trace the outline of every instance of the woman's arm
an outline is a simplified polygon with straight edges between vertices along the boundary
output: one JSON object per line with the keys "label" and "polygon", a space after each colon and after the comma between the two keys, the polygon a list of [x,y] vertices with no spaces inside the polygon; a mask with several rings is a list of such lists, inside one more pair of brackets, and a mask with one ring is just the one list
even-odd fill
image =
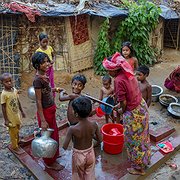
{"label": "woman's arm", "polygon": [[38,114],[39,114],[41,122],[41,126],[42,130],[46,130],[48,128],[48,124],[45,119],[43,112],[42,102],[42,98],[41,89],[35,89],[36,101]]}

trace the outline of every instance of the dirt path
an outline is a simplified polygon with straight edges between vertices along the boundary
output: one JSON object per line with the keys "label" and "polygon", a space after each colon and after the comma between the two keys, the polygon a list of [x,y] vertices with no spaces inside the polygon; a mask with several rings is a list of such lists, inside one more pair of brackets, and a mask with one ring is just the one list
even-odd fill
{"label": "dirt path", "polygon": [[[3,125],[3,120],[2,113],[0,107],[0,179],[33,179],[31,173],[25,168],[21,164],[7,148],[9,141],[9,137],[7,133],[7,129]],[[34,72],[30,73],[23,73],[22,79],[23,79],[22,87],[22,91],[20,95],[20,99],[27,116],[23,121],[23,126],[21,130],[21,136],[26,136],[32,133],[35,127],[37,127],[37,123],[35,118],[36,106],[34,102],[27,98],[27,88],[31,86],[34,74]],[[164,88],[164,92],[168,92],[163,86],[164,80],[169,74],[180,62],[180,52],[178,51],[168,49],[165,52],[161,62],[150,68],[151,71],[148,79],[151,84],[155,84],[160,85]],[[167,114],[167,110],[163,108],[158,104],[156,103],[151,105],[150,110],[150,121],[155,119],[162,123],[169,123],[177,128],[175,129],[180,132],[180,123]],[[84,92],[88,93],[93,96],[98,98],[99,92],[101,85],[101,77],[95,75],[92,69],[83,72],[87,78],[87,84],[84,90]],[[71,87],[70,85],[73,74],[69,74],[64,72],[59,72],[55,72],[55,79],[56,85],[65,88],[67,92],[71,92]],[[165,176],[168,179],[176,170],[172,170],[168,165],[164,164],[164,165],[151,175],[148,179],[164,179]],[[56,96],[57,110],[57,121],[63,120],[66,115],[66,103],[58,103],[58,96]],[[179,153],[173,157],[168,163],[176,163],[180,168],[180,155]],[[169,93],[175,95],[180,98],[180,94],[171,92]]]}

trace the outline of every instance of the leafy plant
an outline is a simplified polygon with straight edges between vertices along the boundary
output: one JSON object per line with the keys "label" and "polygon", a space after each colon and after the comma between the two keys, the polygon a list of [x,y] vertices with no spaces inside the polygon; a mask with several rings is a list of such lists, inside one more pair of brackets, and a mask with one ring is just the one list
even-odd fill
{"label": "leafy plant", "polygon": [[[98,74],[103,74],[104,70],[102,66],[102,60],[106,57],[118,51],[120,51],[121,45],[123,41],[130,41],[132,44],[135,51],[135,55],[137,58],[139,62],[139,64],[152,64],[154,63],[156,59],[155,54],[155,49],[151,48],[149,44],[150,33],[154,30],[158,22],[159,15],[161,11],[160,10],[156,5],[148,1],[144,0],[140,0],[136,2],[132,1],[124,0],[122,0],[124,9],[125,8],[129,8],[129,12],[128,16],[125,20],[121,21],[113,38],[112,42],[109,42],[108,36],[109,24],[109,20],[106,19],[106,20],[103,24],[99,33],[98,40],[97,49],[96,47],[94,60],[95,72]],[[111,48],[110,46],[111,43]]]}
{"label": "leafy plant", "polygon": [[127,0],[123,0],[124,4],[124,6],[129,8],[129,12],[128,16],[124,21],[120,22],[120,24],[118,28],[118,30],[115,36],[114,51],[115,52],[120,50],[120,46],[122,41],[130,41],[133,45],[134,51],[135,49],[136,54],[135,54],[139,62],[139,64],[153,64],[154,61],[155,63],[155,51],[154,49],[150,47],[149,42],[150,34],[155,28],[158,22],[159,15],[161,11],[160,10],[156,5],[148,1],[142,0],[137,1],[139,2],[128,2]]}
{"label": "leafy plant", "polygon": [[100,31],[98,35],[98,39],[97,46],[95,51],[94,60],[94,67],[96,74],[101,75],[105,74],[105,70],[103,66],[102,67],[102,62],[104,58],[110,56],[111,52],[110,50],[110,46],[108,38],[109,23],[109,19],[106,19],[103,23],[100,29]]}

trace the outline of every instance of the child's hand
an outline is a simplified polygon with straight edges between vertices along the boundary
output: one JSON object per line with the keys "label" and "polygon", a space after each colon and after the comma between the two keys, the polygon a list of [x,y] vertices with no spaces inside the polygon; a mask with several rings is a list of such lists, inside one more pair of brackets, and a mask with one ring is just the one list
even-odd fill
{"label": "child's hand", "polygon": [[114,98],[115,96],[115,94],[116,93],[112,94],[108,97],[110,97]]}
{"label": "child's hand", "polygon": [[46,121],[42,121],[41,124],[42,131],[48,130],[47,129],[49,126],[47,122]]}
{"label": "child's hand", "polygon": [[5,121],[4,125],[7,127],[10,127],[11,123],[9,121]]}
{"label": "child's hand", "polygon": [[26,116],[24,112],[22,111],[21,113],[23,118],[27,117]]}
{"label": "child's hand", "polygon": [[59,93],[66,90],[62,89],[64,88],[57,87],[56,89],[55,87],[55,92]]}

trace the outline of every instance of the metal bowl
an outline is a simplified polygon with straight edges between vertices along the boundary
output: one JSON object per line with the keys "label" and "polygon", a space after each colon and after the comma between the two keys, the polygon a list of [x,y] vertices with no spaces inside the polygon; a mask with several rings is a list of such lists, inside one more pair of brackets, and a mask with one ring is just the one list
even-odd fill
{"label": "metal bowl", "polygon": [[170,103],[167,109],[170,114],[174,117],[180,119],[180,104],[178,103]]}
{"label": "metal bowl", "polygon": [[178,101],[178,99],[176,97],[169,94],[163,94],[159,96],[159,102],[164,106],[168,107],[170,103],[177,103]]}
{"label": "metal bowl", "polygon": [[158,102],[159,98],[159,97],[163,92],[163,90],[160,86],[156,85],[152,85],[152,102]]}
{"label": "metal bowl", "polygon": [[35,101],[36,100],[35,91],[33,86],[32,86],[28,88],[28,96],[30,99]]}

